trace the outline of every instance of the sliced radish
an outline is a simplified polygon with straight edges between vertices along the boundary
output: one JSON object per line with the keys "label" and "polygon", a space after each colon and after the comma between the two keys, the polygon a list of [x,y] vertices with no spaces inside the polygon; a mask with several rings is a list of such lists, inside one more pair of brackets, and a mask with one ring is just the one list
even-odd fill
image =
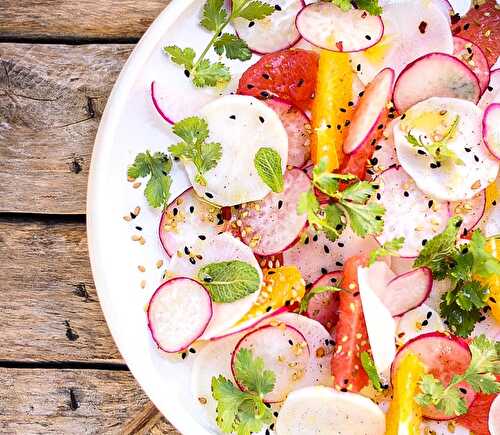
{"label": "sliced radish", "polygon": [[453,50],[453,40],[448,18],[442,13],[442,9],[433,2],[426,0],[414,0],[385,5],[381,17],[385,27],[384,35],[380,42],[371,48],[363,52],[350,54],[361,80],[365,83],[369,83],[376,75],[380,71],[388,67],[393,69],[397,77],[406,65],[418,58],[431,52],[439,52],[451,54]]}
{"label": "sliced radish", "polygon": [[384,303],[377,294],[376,288],[382,280],[378,277],[385,275],[385,268],[389,269],[386,264],[382,262],[377,262],[367,268],[358,268],[358,282],[364,317],[369,338],[370,346],[377,371],[386,382],[389,378],[391,365],[396,354],[395,333],[396,335],[396,323],[391,313]]}
{"label": "sliced radish", "polygon": [[169,353],[178,352],[185,349],[203,334],[212,317],[212,303],[209,293],[200,283],[188,278],[174,278],[163,283],[155,292],[150,300],[147,311],[148,325],[153,339],[160,349]]}
{"label": "sliced radish", "polygon": [[421,424],[421,433],[424,434],[447,435],[472,435],[469,429],[461,425],[455,423],[454,421],[452,425],[447,421],[435,421],[425,419]]}
{"label": "sliced radish", "polygon": [[312,231],[308,231],[302,236],[300,241],[291,248],[287,250],[283,253],[284,265],[296,265],[301,273],[306,283],[312,283],[326,273],[341,270],[346,259],[352,256],[368,253],[379,246],[377,242],[373,237],[369,236],[363,239],[354,234],[351,228],[347,227],[337,241],[333,242],[329,241],[323,233],[316,234]]}
{"label": "sliced radish", "polygon": [[306,214],[300,215],[296,212],[298,202],[302,194],[310,189],[311,182],[307,175],[300,169],[293,169],[285,173],[284,191],[280,193],[271,193],[260,201],[243,205],[239,211],[239,219],[242,224],[240,228],[242,240],[251,247],[255,254],[264,256],[277,254],[287,249],[297,242],[301,233],[307,224],[307,218]]}
{"label": "sliced radish", "polygon": [[380,187],[377,193],[377,200],[387,209],[384,218],[384,230],[377,238],[381,245],[396,238],[404,236],[405,240],[402,248],[398,253],[403,257],[416,257],[426,242],[444,230],[449,217],[448,204],[435,200],[427,196],[416,187],[415,183],[401,167],[395,167],[387,170],[377,177],[376,181]]}
{"label": "sliced radish", "polygon": [[343,145],[343,149],[346,154],[350,154],[354,152],[368,140],[374,131],[378,129],[382,116],[387,109],[387,106],[391,99],[394,82],[394,71],[389,68],[381,71],[367,86],[356,108],[346,137]]}
{"label": "sliced radish", "polygon": [[500,103],[500,68],[491,70],[490,75],[490,80],[486,90],[480,100],[478,106],[481,110],[485,110],[488,105],[494,102],[496,103]]}
{"label": "sliced radish", "polygon": [[260,20],[254,21],[249,21],[243,18],[236,18],[233,22],[234,27],[239,37],[246,42],[251,50],[258,54],[263,54],[270,53],[292,47],[300,40],[300,35],[296,27],[295,22],[296,17],[299,12],[304,6],[303,0],[274,0],[273,4],[276,10],[273,14]]}
{"label": "sliced radish", "polygon": [[492,103],[486,108],[483,119],[483,139],[490,152],[498,159],[500,159],[500,103]]}
{"label": "sliced radish", "polygon": [[397,80],[394,89],[394,103],[398,112],[403,113],[416,104],[431,97],[442,97],[457,98],[477,103],[481,94],[481,90],[478,78],[468,66],[454,56],[443,53],[432,53],[423,56],[414,61],[403,70]]}
{"label": "sliced radish", "polygon": [[306,114],[299,109],[283,101],[275,99],[265,101],[267,105],[271,107],[279,116],[288,134],[288,166],[303,167],[309,159],[310,155],[310,136],[311,128],[310,121]]}
{"label": "sliced radish", "polygon": [[[317,321],[323,325],[328,331],[332,331],[337,323],[339,314],[338,312],[339,302],[338,294],[333,292],[316,293],[309,301],[306,313],[307,317]],[[315,288],[327,286],[339,287],[342,279],[342,271],[337,271],[326,274],[320,277],[312,286],[310,291],[314,291]]]}
{"label": "sliced radish", "polygon": [[331,388],[316,386],[295,391],[290,394],[282,406],[276,421],[276,435],[346,434],[353,435],[385,435],[385,415],[379,407],[369,399],[358,394],[346,392],[340,392]]}
{"label": "sliced radish", "polygon": [[474,73],[478,79],[481,91],[481,96],[486,90],[490,80],[490,71],[488,62],[484,53],[480,47],[468,40],[460,37],[455,36],[453,37],[454,45],[454,50],[453,55],[467,65]]}
{"label": "sliced radish", "polygon": [[[207,264],[225,261],[238,260],[246,262],[256,268],[262,280],[262,271],[250,248],[239,240],[227,233],[223,233],[205,240],[197,240],[192,244],[192,248],[186,252],[184,248],[180,249],[181,256],[175,255],[169,264],[168,271],[171,275],[196,278],[200,268]],[[201,339],[209,339],[213,337],[222,335],[239,321],[249,310],[256,301],[260,292],[256,291],[244,298],[231,303],[213,303],[213,316]]]}
{"label": "sliced radish", "polygon": [[238,342],[232,356],[231,365],[232,373],[241,389],[245,391],[245,386],[237,381],[237,353],[242,349],[249,349],[255,357],[261,357],[264,361],[264,367],[274,372],[276,379],[273,390],[264,396],[264,400],[269,403],[281,402],[285,399],[289,392],[293,390],[296,383],[303,378],[309,364],[310,351],[305,338],[297,329],[285,324],[277,326],[267,325],[248,333]]}
{"label": "sliced radish", "polygon": [[[428,372],[434,376],[446,385],[448,385],[455,374],[463,374],[469,366],[471,359],[471,353],[465,340],[439,332],[434,332],[420,335],[409,341],[399,350],[392,367],[393,376],[398,367],[399,363],[404,355],[408,352],[414,353],[424,364]],[[421,411],[425,417],[437,420],[445,420],[454,418],[454,416],[449,416],[438,410],[433,407],[426,407]],[[464,396],[467,406],[470,406],[476,395],[472,388],[467,383],[462,383],[458,385],[467,391]]]}
{"label": "sliced radish", "polygon": [[390,167],[395,165],[398,163],[396,151],[394,143],[394,138],[393,131],[395,123],[400,119],[398,118],[391,121],[387,126],[384,131],[381,139],[376,143],[374,152],[372,157],[370,160],[372,175],[378,175]]}
{"label": "sliced radish", "polygon": [[221,143],[222,149],[222,156],[215,167],[204,174],[206,185],[202,185],[196,182],[197,170],[191,161],[184,162],[190,180],[196,192],[202,197],[221,206],[230,206],[264,198],[272,190],[261,180],[254,163],[255,155],[261,147],[271,147],[280,155],[283,173],[286,166],[288,151],[288,136],[277,114],[263,102],[249,96],[237,95],[226,95],[203,107],[199,114],[207,121],[210,132],[209,141]]}
{"label": "sliced radish", "polygon": [[226,229],[227,223],[223,218],[220,209],[215,207],[200,199],[193,188],[189,188],[167,206],[160,219],[159,234],[160,240],[166,252],[169,256],[173,256],[179,249],[188,246],[189,249],[193,240],[198,238],[202,240],[216,235]]}
{"label": "sliced radish", "polygon": [[298,14],[296,22],[297,27],[303,38],[312,44],[321,48],[333,51],[344,52],[354,52],[364,50],[374,45],[381,39],[384,32],[384,26],[381,17],[370,15],[365,11],[357,9],[351,9],[345,12],[332,3],[312,3],[307,6]]}
{"label": "sliced radish", "polygon": [[490,339],[498,341],[500,338],[500,323],[492,316],[490,311],[485,310],[481,319],[475,326],[471,334],[471,337],[476,337],[483,334]]}
{"label": "sliced radish", "polygon": [[473,230],[477,226],[484,214],[486,206],[486,192],[484,190],[471,199],[450,203],[450,214],[461,216],[463,220],[462,228],[468,232]]}
{"label": "sliced radish", "polygon": [[161,107],[156,96],[155,87],[155,81],[152,81],[150,87],[150,94],[152,102],[156,110],[161,117],[168,123],[172,125],[175,123],[169,116],[167,116]]}
{"label": "sliced radish", "polygon": [[445,332],[445,326],[439,314],[429,306],[425,304],[423,304],[418,307],[405,313],[399,320],[397,328],[397,338],[398,344],[403,344],[420,335],[437,331],[441,332]]}
{"label": "sliced radish", "polygon": [[495,202],[496,205],[491,209],[489,214],[482,227],[487,238],[488,237],[492,237],[500,235],[500,204]]}
{"label": "sliced radish", "polygon": [[488,424],[489,431],[491,432],[491,435],[500,435],[500,395],[497,396],[491,405],[489,413]]}
{"label": "sliced radish", "polygon": [[395,277],[387,284],[385,291],[381,299],[393,316],[400,316],[409,311],[421,305],[427,298],[431,292],[433,280],[431,270],[427,268],[423,267],[411,271]]}
{"label": "sliced radish", "polygon": [[[399,161],[404,169],[415,181],[418,187],[425,193],[437,199],[448,201],[456,201],[473,198],[496,179],[500,163],[490,153],[482,143],[481,136],[481,126],[482,112],[474,103],[460,99],[435,97],[417,104],[408,111],[405,118],[394,126],[394,138]],[[435,158],[427,154],[425,150],[410,143],[408,134],[425,142],[433,142],[435,135],[439,136],[447,131],[453,123],[456,123],[455,133],[446,141],[447,148],[453,152],[458,159],[445,159],[437,166]],[[423,123],[420,119],[429,119],[428,123]]]}

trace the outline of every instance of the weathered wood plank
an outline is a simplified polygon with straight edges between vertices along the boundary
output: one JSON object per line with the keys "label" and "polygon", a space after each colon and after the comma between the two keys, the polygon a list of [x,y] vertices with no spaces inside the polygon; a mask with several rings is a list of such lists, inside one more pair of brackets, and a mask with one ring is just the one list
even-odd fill
{"label": "weathered wood plank", "polygon": [[[149,401],[128,371],[20,369],[0,369],[0,432],[11,434],[125,434],[134,433],[122,429],[130,427],[128,423],[131,417],[150,407]],[[161,427],[163,434],[172,435],[179,434],[174,428],[163,420]]]}
{"label": "weathered wood plank", "polygon": [[11,38],[51,38],[67,40],[110,39],[137,39],[144,33],[154,19],[168,4],[171,0],[81,0],[77,2],[70,0],[2,0],[2,5],[0,9],[0,37],[4,40]]}
{"label": "weathered wood plank", "polygon": [[88,257],[85,224],[73,218],[62,222],[49,220],[41,221],[34,220],[22,221],[10,218],[0,218],[0,330],[2,334],[2,344],[0,348],[0,360],[29,361],[103,361],[122,362],[121,357],[115,346],[102,314],[93,283]]}
{"label": "weathered wood plank", "polygon": [[85,214],[86,186],[92,148],[100,117],[111,89],[124,63],[133,49],[133,45],[91,45],[79,46],[57,45],[0,44],[0,187],[0,212],[27,212],[59,214]]}

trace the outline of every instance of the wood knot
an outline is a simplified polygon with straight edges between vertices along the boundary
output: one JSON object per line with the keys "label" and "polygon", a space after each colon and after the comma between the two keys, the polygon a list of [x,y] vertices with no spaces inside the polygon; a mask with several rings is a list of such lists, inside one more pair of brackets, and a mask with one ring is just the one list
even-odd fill
{"label": "wood knot", "polygon": [[80,406],[77,400],[75,393],[73,389],[69,389],[70,403],[70,409],[73,411],[77,410],[79,407]]}
{"label": "wood knot", "polygon": [[78,296],[84,299],[85,302],[89,302],[91,299],[90,295],[87,290],[86,287],[85,283],[79,283],[75,285],[74,286],[74,293]]}
{"label": "wood knot", "polygon": [[82,170],[83,159],[80,157],[76,156],[75,155],[69,165],[70,171],[76,174],[79,174]]}
{"label": "wood knot", "polygon": [[64,323],[66,327],[66,337],[71,341],[76,341],[79,337],[79,335],[72,329],[68,320],[65,320]]}

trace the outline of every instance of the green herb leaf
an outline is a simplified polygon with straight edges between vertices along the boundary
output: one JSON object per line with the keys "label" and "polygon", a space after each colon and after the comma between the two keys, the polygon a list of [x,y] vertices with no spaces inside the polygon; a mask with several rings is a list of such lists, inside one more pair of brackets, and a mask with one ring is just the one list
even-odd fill
{"label": "green herb leaf", "polygon": [[342,10],[345,11],[352,9],[352,5],[350,0],[332,0],[333,5],[334,4]]}
{"label": "green herb leaf", "polygon": [[281,157],[278,152],[271,148],[267,147],[263,147],[258,150],[254,159],[254,165],[262,181],[275,193],[282,192],[284,188],[284,179],[282,171],[282,162]]}
{"label": "green herb leaf", "polygon": [[373,385],[375,390],[379,391],[383,390],[381,381],[374,362],[372,356],[367,352],[365,351],[360,354],[361,363],[365,371]]}
{"label": "green herb leaf", "polygon": [[150,205],[155,208],[164,206],[170,197],[170,189],[172,181],[169,175],[172,166],[172,162],[166,154],[159,152],[152,155],[149,151],[137,155],[133,164],[128,169],[128,176],[135,179],[150,176],[145,189],[144,194]]}
{"label": "green herb leaf", "polygon": [[398,251],[403,247],[405,239],[404,237],[398,237],[400,238],[395,238],[385,243],[380,247],[374,250],[370,254],[369,265],[372,265],[381,258],[388,256],[392,256],[399,257]]}
{"label": "green herb leaf", "polygon": [[495,258],[497,257],[486,251],[486,244],[487,240],[480,230],[475,230],[472,235],[471,241],[467,246],[471,253],[474,259],[472,270],[473,274],[488,278],[495,275],[500,275],[500,261]]}
{"label": "green herb leaf", "polygon": [[224,0],[207,0],[203,8],[203,14],[202,19],[200,24],[206,29],[213,32],[217,32],[221,28],[228,19],[227,13],[224,7]]}
{"label": "green herb leaf", "polygon": [[233,0],[233,13],[232,18],[243,18],[249,21],[260,20],[274,13],[276,9],[271,5],[267,3],[260,1],[254,0],[250,1],[246,0]]}
{"label": "green herb leaf", "polygon": [[355,5],[359,9],[367,11],[370,15],[374,15],[379,16],[384,11],[379,5],[377,0],[351,0],[335,0],[331,0],[334,4],[344,11],[348,11]]}
{"label": "green herb leaf", "polygon": [[343,290],[339,287],[331,286],[318,286],[312,288],[305,294],[300,303],[299,313],[305,313],[307,310],[310,302],[312,298],[316,295],[324,293],[335,293]]}
{"label": "green herb leaf", "polygon": [[243,61],[250,60],[252,53],[247,44],[247,43],[235,35],[227,33],[223,33],[215,42],[214,45],[214,49],[218,55],[223,55],[225,51],[225,54],[228,59],[237,59]]}
{"label": "green herb leaf", "polygon": [[259,290],[260,286],[260,277],[258,272],[255,267],[245,262],[237,260],[227,261],[207,264],[200,269],[198,273],[198,278],[208,290],[214,302],[219,303],[229,303],[243,298]]}
{"label": "green herb leaf", "polygon": [[370,234],[378,234],[382,232],[384,225],[383,217],[385,213],[385,208],[379,204],[375,203],[361,204],[341,200],[340,203],[346,210],[349,217],[349,223],[354,232],[360,237],[364,237]]}
{"label": "green herb leaf", "polygon": [[182,49],[175,45],[171,46],[164,47],[165,53],[169,55],[171,60],[175,63],[185,67],[188,70],[192,70],[194,61],[196,55],[195,51],[191,48]]}
{"label": "green herb leaf", "polygon": [[243,347],[237,354],[234,366],[236,378],[245,388],[260,395],[264,395],[270,393],[273,389],[276,381],[276,377],[274,373],[264,368],[264,360],[261,358],[253,358],[252,351]]}
{"label": "green herb leaf", "polygon": [[211,63],[208,59],[202,59],[197,65],[196,70],[192,74],[192,80],[194,85],[198,87],[212,87],[224,85],[230,81],[231,77],[229,69],[227,66],[220,62]]}

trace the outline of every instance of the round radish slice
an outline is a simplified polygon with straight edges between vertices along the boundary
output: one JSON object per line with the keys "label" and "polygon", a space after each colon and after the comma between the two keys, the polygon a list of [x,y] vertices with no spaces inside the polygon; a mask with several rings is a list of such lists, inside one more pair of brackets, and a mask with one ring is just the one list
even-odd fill
{"label": "round radish slice", "polygon": [[398,112],[403,113],[416,104],[431,97],[444,97],[457,98],[477,103],[481,94],[481,90],[478,78],[467,65],[455,57],[444,53],[433,53],[423,56],[411,63],[402,71],[395,84],[393,99]]}
{"label": "round radish slice", "polygon": [[371,175],[377,175],[383,172],[387,169],[399,163],[398,162],[394,141],[393,129],[395,124],[399,119],[398,118],[391,121],[384,130],[382,138],[376,143],[373,155],[369,162],[372,166],[371,171],[374,173]]}
{"label": "round radish slice", "polygon": [[485,310],[481,319],[475,326],[471,334],[471,337],[476,337],[480,335],[484,335],[490,339],[498,341],[500,338],[500,325],[490,312]]}
{"label": "round radish slice", "polygon": [[492,103],[486,108],[483,119],[483,139],[490,152],[498,159],[500,159],[500,103]]}
{"label": "round radish slice", "polygon": [[295,24],[295,20],[298,13],[304,6],[303,0],[274,0],[273,4],[276,10],[273,14],[260,20],[254,21],[249,21],[243,18],[236,18],[233,22],[234,27],[239,37],[244,40],[252,51],[259,54],[265,54],[270,53],[291,47],[300,40],[300,35]]}
{"label": "round radish slice", "polygon": [[[309,301],[306,313],[307,317],[317,321],[323,325],[328,331],[332,331],[338,320],[339,312],[338,314],[339,301],[338,294],[333,292],[325,292],[321,293],[315,294]],[[342,271],[337,271],[326,274],[319,278],[313,285],[310,291],[314,291],[315,288],[327,286],[339,287],[342,279]]]}
{"label": "round radish slice", "polygon": [[244,385],[238,382],[237,375],[237,356],[241,349],[247,349],[253,352],[254,357],[261,357],[264,361],[264,367],[274,372],[276,376],[274,389],[262,398],[269,403],[280,402],[284,400],[290,391],[294,389],[296,383],[303,378],[309,364],[309,348],[305,338],[297,329],[285,324],[277,326],[265,325],[247,334],[239,341],[234,350],[231,362],[231,368],[240,388],[245,389]]}
{"label": "round radish slice", "polygon": [[468,40],[460,37],[455,36],[453,37],[454,45],[454,50],[453,55],[467,65],[474,73],[477,76],[482,94],[486,91],[490,80],[490,71],[488,62],[481,48],[475,44]]}
{"label": "round radish slice", "polygon": [[[434,333],[422,334],[407,342],[399,351],[393,363],[392,369],[393,375],[398,368],[399,362],[404,354],[408,352],[414,353],[423,363],[426,367],[428,372],[434,376],[446,385],[448,385],[455,374],[463,374],[469,366],[471,359],[471,354],[468,345],[465,340],[439,332],[432,332]],[[452,419],[455,416],[448,416],[433,407],[426,407],[421,411],[425,417],[438,420]],[[475,393],[471,387],[466,383],[462,383],[458,385],[466,390],[464,396],[467,406],[470,406],[475,397]]]}
{"label": "round radish slice", "polygon": [[[414,106],[406,113],[406,117],[394,126],[394,138],[399,162],[423,192],[438,199],[446,201],[456,201],[473,198],[496,179],[500,164],[482,143],[481,136],[481,124],[482,112],[471,102],[453,98],[434,97],[424,101]],[[437,140],[443,139],[448,150],[452,153],[451,157],[438,159],[428,154],[427,149],[414,143],[416,139],[427,145]]]}
{"label": "round radish slice", "polygon": [[[175,255],[169,264],[168,271],[171,275],[196,278],[200,268],[210,263],[235,260],[243,261],[256,268],[262,281],[262,271],[250,248],[239,240],[227,233],[223,233],[203,240],[198,239],[192,245],[191,249],[179,249],[180,255]],[[231,303],[213,303],[213,316],[201,339],[209,339],[213,337],[222,335],[245,315],[256,301],[260,292],[256,291],[244,298]]]}
{"label": "round radish slice", "polygon": [[340,392],[330,388],[318,386],[302,389],[292,392],[283,404],[276,421],[276,435],[346,434],[353,435],[385,435],[385,415],[379,407],[369,399],[358,394],[346,392]]}
{"label": "round radish slice", "polygon": [[306,283],[312,283],[326,273],[341,270],[346,259],[352,256],[368,253],[375,249],[379,246],[377,242],[373,237],[369,236],[363,239],[354,234],[351,228],[347,227],[337,241],[333,242],[327,239],[323,233],[316,234],[308,231],[302,236],[300,241],[291,248],[287,250],[283,253],[284,264],[297,266],[303,277]]}
{"label": "round radish slice", "polygon": [[188,278],[175,278],[167,281],[158,288],[150,299],[147,312],[148,325],[153,339],[160,349],[169,353],[178,352],[185,349],[203,334],[212,317],[212,303],[209,293],[200,283]]}
{"label": "round radish slice", "polygon": [[377,193],[377,199],[386,209],[384,217],[384,230],[377,238],[381,245],[402,235],[405,239],[402,249],[398,253],[403,257],[416,257],[426,242],[444,230],[449,217],[448,204],[432,199],[418,189],[415,183],[401,167],[395,167],[387,170],[377,177],[377,181],[380,187]]}
{"label": "round radish slice", "polygon": [[404,314],[400,319],[397,328],[397,333],[396,333],[398,344],[403,344],[420,335],[433,332],[445,332],[445,326],[438,313],[426,304],[422,304],[422,305]]}
{"label": "round radish slice", "polygon": [[287,165],[297,167],[303,167],[309,159],[310,155],[310,136],[311,128],[310,121],[306,114],[299,109],[281,100],[273,99],[265,101],[267,105],[271,107],[279,116],[288,134],[288,160]]}
{"label": "round radish slice", "polygon": [[494,102],[496,103],[500,103],[500,68],[491,70],[490,75],[490,80],[488,85],[477,106],[482,110],[486,110],[487,106]]}
{"label": "round radish slice", "polygon": [[225,231],[227,224],[222,215],[220,209],[215,207],[200,199],[192,188],[189,188],[180,195],[165,209],[160,220],[159,233],[160,240],[166,252],[169,256],[173,256],[180,248],[184,249],[187,246],[189,250],[192,245],[192,241],[198,238],[201,240],[214,236],[221,232]]}
{"label": "round radish slice", "polygon": [[343,145],[343,149],[346,154],[350,154],[354,152],[366,142],[371,136],[374,131],[379,128],[380,123],[382,116],[387,109],[387,106],[391,99],[394,81],[394,71],[391,69],[384,69],[368,84],[356,108],[345,140]]}
{"label": "round radish slice", "polygon": [[431,1],[425,0],[413,0],[384,6],[381,17],[384,24],[384,35],[380,42],[371,48],[363,52],[351,54],[352,61],[358,71],[358,75],[364,83],[368,83],[383,69],[389,67],[393,69],[397,77],[406,65],[418,58],[431,52],[439,52],[451,54],[453,50],[453,41],[448,18],[444,16],[441,9]]}
{"label": "round radish slice", "polygon": [[167,116],[161,107],[156,96],[155,87],[155,81],[152,81],[150,87],[150,94],[152,102],[156,110],[161,117],[168,123],[172,125],[175,123],[169,116]]}
{"label": "round radish slice", "polygon": [[495,399],[491,405],[489,413],[488,424],[489,431],[491,432],[491,435],[500,435],[500,393]]}
{"label": "round radish slice", "polygon": [[470,430],[465,427],[454,422],[450,426],[450,422],[446,421],[435,421],[425,419],[421,424],[421,434],[444,435],[473,435]]}
{"label": "round radish slice", "polygon": [[259,177],[254,161],[256,154],[261,147],[271,147],[280,155],[283,173],[286,166],[288,151],[288,136],[277,114],[264,103],[252,97],[240,95],[227,95],[203,107],[200,114],[207,121],[210,133],[208,141],[220,143],[222,148],[222,155],[216,166],[204,174],[206,185],[201,185],[196,182],[197,170],[191,161],[184,162],[190,180],[196,192],[202,197],[221,206],[229,206],[262,199],[272,190]]}
{"label": "round radish slice", "polygon": [[486,202],[486,194],[484,190],[471,199],[450,203],[450,207],[451,215],[457,215],[463,218],[462,228],[468,232],[473,230],[477,226],[485,212]]}
{"label": "round radish slice", "polygon": [[352,9],[345,11],[331,3],[324,3],[314,3],[307,6],[298,14],[296,22],[297,27],[303,38],[312,44],[321,48],[333,51],[342,52],[354,52],[364,50],[374,45],[381,39],[384,32],[384,26],[381,17],[370,15],[365,11],[357,9]]}
{"label": "round radish slice", "polygon": [[309,190],[311,184],[307,175],[301,169],[293,169],[285,173],[284,191],[280,193],[271,193],[261,201],[243,205],[238,216],[242,224],[240,228],[243,241],[249,245],[256,254],[264,256],[277,254],[288,248],[298,241],[300,235],[307,223],[307,218],[306,214],[299,215],[296,210],[301,194]]}

